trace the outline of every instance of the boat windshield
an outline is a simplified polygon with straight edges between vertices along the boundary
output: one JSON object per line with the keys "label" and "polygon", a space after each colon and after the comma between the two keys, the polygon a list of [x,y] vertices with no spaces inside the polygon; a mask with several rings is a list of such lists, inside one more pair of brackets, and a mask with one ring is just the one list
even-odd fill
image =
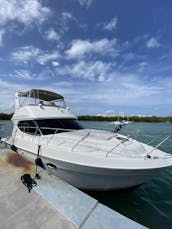
{"label": "boat windshield", "polygon": [[46,119],[44,120],[35,120],[41,131],[43,135],[45,135],[57,133],[64,132],[72,130],[76,130],[83,129],[83,128],[79,122],[75,119]]}

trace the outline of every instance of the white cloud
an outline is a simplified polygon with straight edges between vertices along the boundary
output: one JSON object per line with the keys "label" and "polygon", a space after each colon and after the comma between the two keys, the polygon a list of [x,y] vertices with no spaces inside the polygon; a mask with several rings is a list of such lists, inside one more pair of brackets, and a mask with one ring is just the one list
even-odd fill
{"label": "white cloud", "polygon": [[107,110],[106,109],[105,114],[110,114],[114,113],[114,110],[110,109],[112,110]]}
{"label": "white cloud", "polygon": [[148,63],[144,61],[142,63],[141,61],[138,65],[138,72],[142,72],[148,67]]}
{"label": "white cloud", "polygon": [[71,27],[71,22],[77,23],[77,25],[78,27],[78,24],[80,24],[74,16],[69,12],[65,12],[67,11],[63,12],[62,11],[61,16],[59,20],[60,26],[60,31],[62,34],[69,30]]}
{"label": "white cloud", "polygon": [[[89,84],[89,88],[85,85],[77,86],[81,89],[78,97],[78,90],[69,93],[73,93],[73,97],[76,94],[78,104],[83,104],[83,101],[89,104],[93,101],[93,106],[94,106],[98,109],[97,103],[100,107],[103,103],[107,107],[113,108],[115,106],[125,107],[128,106],[157,105],[163,103],[163,101],[166,96],[166,88],[171,88],[168,86],[169,82],[164,82],[164,85],[162,85],[160,80],[157,79],[156,83],[146,82],[139,75],[135,74],[122,74],[118,72],[111,72],[111,79],[102,82],[98,81],[93,84]],[[171,94],[171,91],[168,92]],[[84,105],[87,106],[87,104]],[[172,84],[172,79],[171,82]]]}
{"label": "white cloud", "polygon": [[35,73],[30,71],[27,69],[19,69],[14,71],[14,73],[10,73],[8,76],[12,79],[17,79],[23,81],[23,80],[32,81],[42,81],[50,79],[54,74],[52,71],[47,68],[46,67],[43,71]]}
{"label": "white cloud", "polygon": [[87,54],[89,55],[93,53],[97,53],[101,55],[105,55],[109,54],[114,56],[118,55],[117,45],[117,41],[115,38],[111,40],[109,40],[106,38],[103,39],[91,42],[87,40],[74,40],[72,43],[71,48],[66,51],[67,58],[71,59],[74,58],[79,58],[83,57]]}
{"label": "white cloud", "polygon": [[70,19],[74,20],[75,20],[75,19],[71,13],[67,12],[63,12],[61,13],[62,19],[67,21],[68,20],[72,20]]}
{"label": "white cloud", "polygon": [[104,23],[104,29],[107,30],[112,31],[116,28],[118,19],[116,17],[112,18],[112,20],[110,22],[106,23]]}
{"label": "white cloud", "polygon": [[31,60],[33,60],[39,55],[40,55],[41,52],[40,49],[36,48],[32,46],[22,46],[24,47],[20,47],[14,51],[11,55],[11,59],[17,62],[22,63],[26,63]]}
{"label": "white cloud", "polygon": [[22,84],[24,83],[17,84],[14,82],[8,82],[1,79],[0,80],[0,89],[1,93],[0,100],[0,112],[5,113],[3,112],[9,113],[14,111],[14,105],[13,107],[14,101],[14,95],[16,91],[20,91],[22,87],[22,90],[24,90],[26,89],[26,85]]}
{"label": "white cloud", "polygon": [[[29,85],[27,80],[27,84],[23,83],[22,79],[18,84],[17,81],[9,81],[0,79],[0,89],[1,93],[0,100],[0,112],[4,113],[5,112],[7,113],[14,112],[14,98],[15,93],[19,91],[24,91],[29,89],[27,88],[36,88],[38,87],[36,83],[35,85],[35,80],[33,83],[31,80]],[[41,80],[41,77],[46,77],[44,76],[50,75],[46,69],[45,71],[40,73],[41,74],[35,74],[34,77],[35,79],[37,76],[37,79]],[[10,76],[5,77],[8,79],[9,77]],[[39,88],[42,88],[40,85]],[[22,70],[23,72],[25,71],[23,70]],[[24,74],[27,75],[27,73]],[[20,69],[18,72],[19,73]],[[44,89],[46,88],[45,86]]]}
{"label": "white cloud", "polygon": [[[149,82],[144,80],[144,77],[138,74],[127,74],[114,71],[111,67],[104,72],[111,75],[109,80],[102,81],[98,81],[91,83],[85,80],[80,82],[79,78],[74,81],[59,81],[59,79],[55,82],[51,82],[40,87],[45,89],[55,91],[59,93],[64,95],[68,105],[72,108],[72,110],[80,114],[90,114],[99,113],[102,109],[103,113],[106,110],[113,110],[117,113],[119,111],[117,107],[123,107],[127,109],[126,107],[131,107],[130,110],[131,112],[132,107],[136,107],[141,110],[149,106],[151,111],[150,114],[153,114],[153,107],[160,108],[162,104],[171,104],[172,89],[172,76],[162,78],[157,77],[153,82],[150,78]],[[0,104],[1,104],[0,108],[2,112],[6,112],[7,108],[6,105],[9,104],[8,110],[12,111],[11,108],[10,101],[13,101],[15,92],[28,89],[28,85],[23,84],[22,81],[18,83],[4,81],[0,79],[0,87],[1,93]],[[79,70],[82,70],[84,75],[86,71],[86,65],[85,67],[78,67],[78,70],[73,71],[73,77],[80,77],[80,75],[74,75],[77,73],[79,74]],[[43,72],[31,74],[36,80],[36,76],[41,75],[45,76],[53,74],[47,70],[48,71]],[[92,69],[100,69],[96,71],[98,72],[101,70],[101,67],[95,67],[93,63],[88,63],[87,66],[93,66]],[[29,81],[29,87],[34,89],[37,84],[32,84],[36,81]],[[63,73],[68,75],[72,69],[63,68],[64,72]],[[88,69],[90,74],[91,70]],[[109,113],[111,111],[106,111]],[[85,69],[85,71],[81,69]]]}
{"label": "white cloud", "polygon": [[9,22],[14,21],[16,21],[25,25],[28,25],[32,23],[41,23],[46,20],[49,15],[50,15],[51,11],[49,8],[42,5],[41,1],[37,0],[24,0],[20,1],[16,0],[0,0],[1,9],[0,12],[0,23],[1,25],[5,25]]}
{"label": "white cloud", "polygon": [[87,26],[87,25],[82,23],[75,17],[69,12],[65,11],[62,11],[58,21],[59,27],[59,33],[62,35],[66,32],[71,29],[72,30],[74,26],[79,28],[83,30],[85,30]]}
{"label": "white cloud", "polygon": [[160,47],[160,44],[156,38],[153,37],[149,39],[146,44],[147,48],[156,48]]}
{"label": "white cloud", "polygon": [[89,62],[81,61],[77,63],[69,66],[63,67],[57,69],[57,73],[61,75],[65,75],[76,78],[80,78],[89,80],[94,81],[103,81],[107,80],[108,77],[112,67],[112,64],[108,63],[105,63],[101,61]]}
{"label": "white cloud", "polygon": [[21,69],[23,70],[17,70],[15,71],[13,76],[11,75],[9,75],[15,78],[17,78],[23,80],[33,80],[34,79],[31,75],[31,73],[27,70]]}
{"label": "white cloud", "polygon": [[92,4],[93,0],[77,0],[81,6],[84,6],[88,9]]}
{"label": "white cloud", "polygon": [[[3,94],[8,95],[8,94],[10,90],[15,90],[13,89],[17,90],[23,86],[21,84],[21,86],[18,84],[13,83],[15,82],[8,82],[1,79],[0,80],[0,89],[2,93]],[[6,90],[8,91],[5,91]]]}
{"label": "white cloud", "polygon": [[89,41],[85,40],[76,40],[72,42],[72,45],[70,49],[66,51],[67,57],[70,58],[79,58],[89,51],[92,47],[92,45]]}
{"label": "white cloud", "polygon": [[59,57],[59,55],[57,51],[55,51],[51,53],[44,53],[38,56],[37,58],[37,62],[41,64],[41,65],[45,65],[47,62],[58,59]]}
{"label": "white cloud", "polygon": [[44,65],[48,62],[50,61],[54,61],[60,57],[57,51],[50,52],[46,52],[32,46],[23,46],[25,47],[20,47],[14,51],[11,55],[11,60],[21,64],[22,63],[26,64],[30,61],[40,63],[38,64]]}
{"label": "white cloud", "polygon": [[68,81],[59,81],[61,82],[57,82],[53,83],[54,86],[65,87],[72,87],[73,85],[73,83]]}
{"label": "white cloud", "polygon": [[52,65],[55,67],[59,66],[60,65],[59,62],[55,61],[52,61]]}
{"label": "white cloud", "polygon": [[29,26],[35,24],[39,24],[39,25],[45,21],[50,16],[51,12],[51,11],[48,7],[44,6],[43,5],[41,0],[20,0],[22,1],[14,0],[0,0],[0,27],[4,29],[2,30],[1,28],[0,37],[0,45],[2,45],[2,39],[3,35],[2,31],[5,31],[6,28],[8,28],[8,31],[14,31],[19,34],[21,34],[22,33],[16,30],[17,25],[16,21],[17,22],[24,25],[24,30]]}
{"label": "white cloud", "polygon": [[126,53],[122,55],[123,60],[126,62],[128,62],[136,58],[136,54],[135,54],[131,52],[127,53]]}
{"label": "white cloud", "polygon": [[58,35],[56,31],[52,28],[50,28],[46,33],[45,31],[45,36],[44,37],[48,40],[53,40],[51,41],[55,40],[53,41],[59,41],[60,39],[60,35]]}
{"label": "white cloud", "polygon": [[[70,106],[73,111],[78,114],[93,114],[102,113],[108,110],[114,110],[114,113],[118,113],[120,111],[130,112],[130,114],[137,112],[145,112],[142,110],[149,110],[148,114],[155,114],[153,108],[161,109],[162,108],[161,104],[171,104],[170,99],[172,95],[171,87],[172,83],[172,77],[162,83],[160,78],[157,78],[153,83],[151,80],[145,81],[143,76],[137,73],[131,74],[116,72],[112,69],[107,72],[112,76],[109,80],[103,81],[95,81],[93,84],[85,80],[75,79],[72,87],[58,86],[58,82],[54,85],[50,85],[54,91],[57,91],[64,95],[68,106]],[[167,114],[168,114],[168,111],[163,111]]]}
{"label": "white cloud", "polygon": [[135,37],[132,41],[133,44],[138,44],[140,42],[145,42],[145,40],[147,40],[149,36],[148,34],[141,34],[143,35],[139,35]]}
{"label": "white cloud", "polygon": [[[126,95],[125,96],[132,98],[136,100],[140,97],[145,98],[149,98],[147,97],[151,96],[161,93],[159,92],[163,89],[162,87],[149,84],[140,79],[139,79],[137,75],[132,75],[126,74],[125,77],[125,82],[123,77],[121,80],[121,86],[122,90],[126,90],[128,92],[124,94]],[[123,96],[124,95],[120,96],[123,97]]]}
{"label": "white cloud", "polygon": [[2,42],[4,34],[5,34],[5,30],[4,29],[0,29],[0,46],[2,46]]}

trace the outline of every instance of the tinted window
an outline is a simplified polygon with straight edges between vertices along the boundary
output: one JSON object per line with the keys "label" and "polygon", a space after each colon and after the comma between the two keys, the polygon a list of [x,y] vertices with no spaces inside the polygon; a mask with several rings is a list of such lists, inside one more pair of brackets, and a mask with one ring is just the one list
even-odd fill
{"label": "tinted window", "polygon": [[20,121],[18,124],[19,129],[23,132],[30,134],[34,135],[32,134],[40,135],[40,133],[38,129],[34,120],[32,121],[33,120],[29,120],[27,121]]}
{"label": "tinted window", "polygon": [[[79,123],[77,120],[71,119],[48,119],[44,120],[36,120],[36,121],[38,125],[41,129],[42,134],[46,135],[48,134],[52,134],[56,132],[56,133],[68,131],[71,129],[72,130],[76,130],[83,129],[83,128]],[[52,129],[47,129],[49,128],[54,128]],[[60,130],[55,130],[58,128]]]}

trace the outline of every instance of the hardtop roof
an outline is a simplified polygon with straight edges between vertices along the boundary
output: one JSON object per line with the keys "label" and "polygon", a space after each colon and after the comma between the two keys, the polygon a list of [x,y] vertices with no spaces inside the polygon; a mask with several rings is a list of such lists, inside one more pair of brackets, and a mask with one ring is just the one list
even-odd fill
{"label": "hardtop roof", "polygon": [[58,99],[63,100],[64,98],[63,96],[54,92],[49,91],[40,89],[33,89],[23,92],[18,92],[18,95],[21,97],[30,97],[46,101],[53,101]]}

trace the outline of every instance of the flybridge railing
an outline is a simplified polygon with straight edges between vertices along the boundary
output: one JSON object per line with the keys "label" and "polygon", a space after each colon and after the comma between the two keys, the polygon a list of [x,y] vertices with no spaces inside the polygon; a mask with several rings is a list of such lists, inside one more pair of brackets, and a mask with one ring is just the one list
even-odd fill
{"label": "flybridge railing", "polygon": [[66,108],[66,104],[64,99],[58,99],[50,101],[47,101],[36,98],[29,97],[25,97],[19,96],[17,102],[18,100],[19,106],[20,107],[22,107],[27,105],[38,106],[50,106],[57,107]]}

